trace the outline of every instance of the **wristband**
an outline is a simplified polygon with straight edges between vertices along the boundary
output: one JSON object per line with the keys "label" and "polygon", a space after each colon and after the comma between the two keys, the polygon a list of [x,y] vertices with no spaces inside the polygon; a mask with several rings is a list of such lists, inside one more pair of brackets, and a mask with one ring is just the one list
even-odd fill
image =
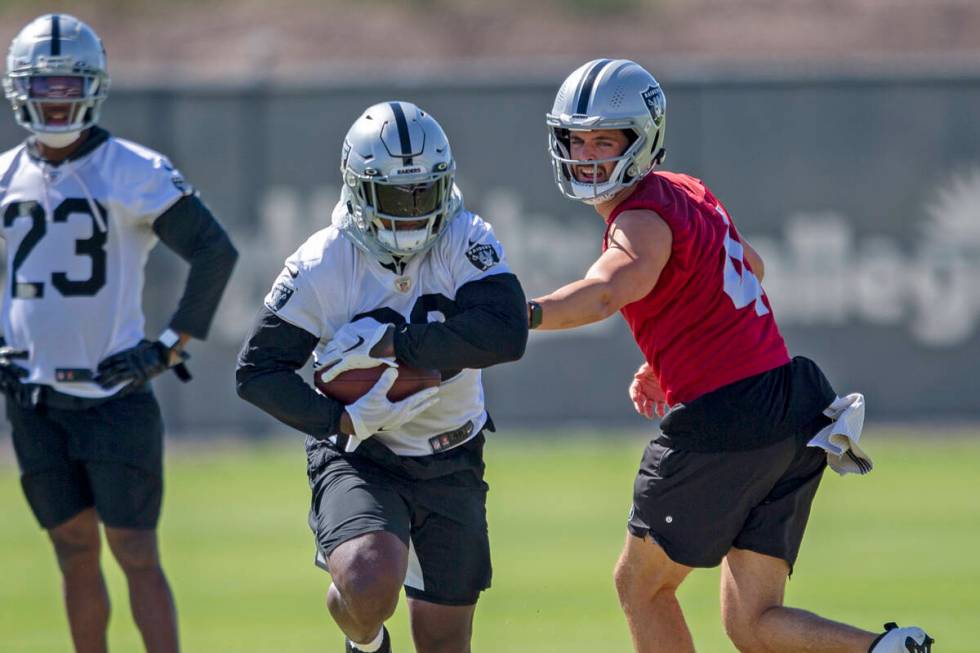
{"label": "wristband", "polygon": [[543,310],[539,303],[532,300],[527,302],[529,311],[528,316],[528,325],[529,329],[536,329],[541,325],[543,318]]}
{"label": "wristband", "polygon": [[168,328],[160,334],[157,340],[169,350],[174,348],[180,342],[180,335],[172,329]]}

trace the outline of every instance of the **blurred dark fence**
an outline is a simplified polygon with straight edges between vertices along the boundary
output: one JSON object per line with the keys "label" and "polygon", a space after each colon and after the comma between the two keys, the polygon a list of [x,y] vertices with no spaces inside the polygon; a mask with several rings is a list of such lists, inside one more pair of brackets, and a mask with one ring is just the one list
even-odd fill
{"label": "blurred dark fence", "polygon": [[[864,391],[872,420],[980,418],[980,400],[973,382],[980,363],[980,77],[958,75],[914,76],[816,75],[805,78],[683,76],[663,79],[668,99],[667,168],[704,178],[767,261],[766,287],[792,351],[818,359],[841,392]],[[339,188],[339,152],[346,127],[371,103],[393,99],[412,100],[435,115],[449,135],[458,161],[458,180],[469,205],[494,224],[529,295],[544,292],[581,275],[599,251],[602,222],[589,208],[562,199],[552,181],[543,119],[562,75],[520,82],[427,81],[409,84],[379,81],[313,87],[115,88],[104,109],[104,124],[115,134],[166,152],[230,230],[243,256],[208,343],[192,345],[194,384],[181,387],[169,378],[157,382],[171,430],[196,433],[265,432],[275,424],[235,396],[233,375],[236,352],[257,308],[285,258],[312,232],[326,225]],[[639,425],[624,391],[641,355],[617,317],[606,324],[566,334],[533,334],[525,360],[486,372],[489,406],[499,425]],[[159,248],[151,261],[145,295],[150,333],[155,333],[172,309],[185,275],[180,260]],[[8,119],[0,127],[3,142],[13,145],[24,134]]]}

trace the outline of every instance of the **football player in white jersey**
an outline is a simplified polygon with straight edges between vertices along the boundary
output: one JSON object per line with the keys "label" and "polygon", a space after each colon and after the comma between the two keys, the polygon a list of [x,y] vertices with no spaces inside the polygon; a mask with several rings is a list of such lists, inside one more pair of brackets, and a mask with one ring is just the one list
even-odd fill
{"label": "football player in white jersey", "polygon": [[[491,569],[485,509],[487,486],[483,480],[483,431],[494,430],[484,405],[481,368],[521,358],[527,337],[525,297],[490,226],[464,207],[461,194],[453,183],[455,164],[446,135],[433,117],[409,102],[386,102],[369,107],[347,132],[342,154],[343,191],[329,227],[314,234],[286,262],[240,355],[237,377],[239,395],[307,435],[308,472],[313,494],[310,523],[316,537],[319,563],[333,575],[326,603],[347,639],[347,651],[391,651],[384,622],[394,611],[404,583],[416,649],[422,653],[468,651],[477,596],[490,584]],[[401,364],[440,370],[443,383],[396,403],[385,398],[396,372],[389,370],[368,394],[347,407],[317,392],[296,373],[312,355],[320,368],[334,363],[325,380],[351,368]]]}
{"label": "football player in white jersey", "polygon": [[[66,14],[49,14],[32,21],[12,40],[3,85],[17,122],[32,134],[23,144],[0,155],[0,232],[8,249],[1,321],[6,344],[0,351],[0,376],[25,495],[40,525],[48,531],[62,574],[70,631],[77,651],[105,652],[109,602],[100,566],[100,521],[104,524],[107,544],[127,577],[132,612],[148,651],[178,651],[176,611],[158,554],[156,530],[162,498],[162,420],[148,380],[172,367],[184,374],[182,346],[190,337],[204,339],[238,254],[223,229],[165,157],[139,145],[112,136],[96,123],[109,86],[104,47],[91,27]],[[157,340],[146,340],[141,305],[145,260],[158,239],[190,263],[190,273],[177,311]]]}

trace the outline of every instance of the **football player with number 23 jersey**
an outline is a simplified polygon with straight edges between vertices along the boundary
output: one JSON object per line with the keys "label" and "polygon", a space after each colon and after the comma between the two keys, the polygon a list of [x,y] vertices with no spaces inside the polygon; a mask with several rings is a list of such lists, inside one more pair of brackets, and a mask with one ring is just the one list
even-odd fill
{"label": "football player with number 23 jersey", "polygon": [[[163,155],[113,136],[96,124],[109,87],[104,47],[92,28],[67,14],[50,14],[32,21],[12,40],[3,85],[17,122],[33,134],[23,144],[0,155],[0,232],[6,243],[6,279],[3,296],[0,376],[24,493],[37,519],[50,536],[64,581],[64,596],[72,638],[77,651],[105,651],[109,601],[100,566],[100,522],[104,524],[107,544],[127,577],[132,613],[148,651],[178,651],[177,621],[173,599],[159,560],[156,531],[162,500],[162,419],[148,380],[172,368],[186,381],[183,346],[190,337],[204,339],[238,254],[226,234],[197,195]],[[145,260],[159,239],[191,265],[179,307],[158,339],[146,340],[141,303]]]}
{"label": "football player with number 23 jersey", "polygon": [[[326,604],[347,639],[347,651],[388,653],[392,647],[384,623],[393,612],[404,584],[415,647],[421,653],[468,650],[476,601],[491,579],[483,458],[484,432],[494,430],[483,401],[482,368],[520,358],[528,338],[524,293],[488,223],[466,209],[454,179],[455,163],[446,135],[434,118],[411,103],[394,101],[370,106],[348,131],[340,160],[344,187],[330,226],[314,234],[286,261],[239,356],[238,394],[307,436],[308,475],[313,497],[309,521],[316,538],[317,562],[333,576]],[[389,366],[371,390],[348,406],[318,393],[296,373],[312,355],[321,383],[357,368]],[[396,402],[387,398],[399,364],[440,371],[441,383]]]}
{"label": "football player with number 23 jersey", "polygon": [[762,285],[763,260],[739,233],[728,211],[701,180],[682,174],[652,170],[663,158],[667,107],[663,90],[651,74],[632,61],[603,59],[587,63],[565,79],[546,118],[555,180],[564,196],[593,206],[606,223],[601,255],[584,278],[528,303],[529,327],[541,329],[568,329],[602,320],[621,311],[645,358],[628,391],[637,410],[647,417],[662,416],[661,433],[646,447],[636,479],[625,547],[615,570],[616,585],[637,652],[685,653],[695,650],[674,591],[694,567],[722,566],[721,599],[725,631],[742,652],[929,653],[933,640],[920,629],[889,624],[879,635],[783,605],[784,586],[797,558],[812,501],[827,462],[827,452],[806,444],[833,420],[826,414],[839,399],[816,363],[800,356],[790,359]]}

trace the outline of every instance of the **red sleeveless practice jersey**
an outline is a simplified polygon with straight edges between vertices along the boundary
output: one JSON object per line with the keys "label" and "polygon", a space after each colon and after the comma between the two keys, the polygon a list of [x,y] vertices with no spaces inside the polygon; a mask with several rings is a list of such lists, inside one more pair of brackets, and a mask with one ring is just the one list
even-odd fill
{"label": "red sleeveless practice jersey", "polygon": [[633,194],[611,213],[603,243],[605,251],[610,226],[623,211],[642,209],[655,211],[668,225],[672,233],[671,255],[653,290],[643,298],[620,309],[648,363],[656,373],[669,405],[687,402],[713,390],[788,363],[789,355],[772,313],[768,299],[745,258],[739,234],[725,209],[700,180],[681,174],[654,171],[641,180]]}

